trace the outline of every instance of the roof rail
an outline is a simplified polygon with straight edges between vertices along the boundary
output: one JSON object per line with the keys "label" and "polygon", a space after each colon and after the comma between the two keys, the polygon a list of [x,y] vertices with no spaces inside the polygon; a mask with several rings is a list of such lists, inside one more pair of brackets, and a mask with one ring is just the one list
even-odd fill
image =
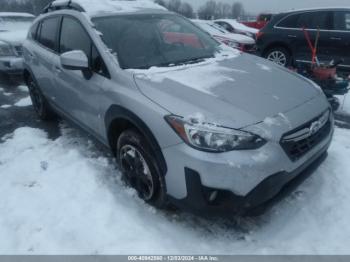
{"label": "roof rail", "polygon": [[75,10],[81,12],[85,12],[85,10],[78,4],[71,1],[73,0],[66,0],[68,1],[64,2],[55,3],[55,1],[52,2],[45,7],[42,12],[43,14],[60,10]]}

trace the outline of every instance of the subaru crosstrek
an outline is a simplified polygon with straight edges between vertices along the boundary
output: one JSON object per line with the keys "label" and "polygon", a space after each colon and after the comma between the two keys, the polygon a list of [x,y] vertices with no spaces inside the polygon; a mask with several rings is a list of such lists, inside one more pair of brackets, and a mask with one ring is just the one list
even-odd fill
{"label": "subaru crosstrek", "polygon": [[142,199],[157,207],[164,207],[170,203],[194,211],[218,214],[244,213],[268,203],[292,182],[308,173],[324,159],[333,135],[333,113],[322,91],[312,82],[264,59],[245,54],[220,44],[190,21],[147,1],[104,1],[104,6],[92,1],[64,1],[60,0],[47,7],[42,15],[35,20],[24,46],[25,69],[25,79],[28,85],[34,108],[41,119],[49,119],[57,114],[77,124],[113,150],[125,182],[136,190]]}

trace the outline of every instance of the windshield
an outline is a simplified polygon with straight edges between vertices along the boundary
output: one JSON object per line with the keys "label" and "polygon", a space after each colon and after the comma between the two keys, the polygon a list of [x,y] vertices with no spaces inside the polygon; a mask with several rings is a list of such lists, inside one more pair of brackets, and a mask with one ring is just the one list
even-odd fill
{"label": "windshield", "polygon": [[3,16],[5,17],[0,17],[0,31],[9,31],[24,30],[28,30],[32,23],[34,19],[33,17],[10,16],[9,16]]}
{"label": "windshield", "polygon": [[218,26],[214,25],[216,24],[210,24],[201,22],[197,24],[206,31],[212,34],[227,34],[227,33],[222,27]]}
{"label": "windshield", "polygon": [[96,29],[102,33],[102,38],[108,47],[114,51],[117,55],[121,68],[126,69],[147,69],[153,66],[162,67],[190,63],[195,63],[207,58],[214,57],[220,45],[206,33],[187,20],[178,15],[166,14],[148,15],[143,14],[141,15],[125,15],[94,18],[93,21],[96,26]]}

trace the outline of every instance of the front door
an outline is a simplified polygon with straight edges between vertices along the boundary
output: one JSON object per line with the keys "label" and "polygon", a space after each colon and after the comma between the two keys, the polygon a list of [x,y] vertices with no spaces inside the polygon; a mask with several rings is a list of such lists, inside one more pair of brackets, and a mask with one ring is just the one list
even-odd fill
{"label": "front door", "polygon": [[60,105],[62,111],[88,130],[96,135],[99,135],[102,127],[102,118],[100,114],[100,105],[101,89],[107,76],[105,66],[101,58],[90,37],[79,21],[71,17],[64,17],[62,23],[61,33],[59,41],[59,48],[60,54],[70,51],[77,50],[83,51],[89,59],[90,69],[85,71],[64,69],[61,65],[59,59],[55,61],[56,75],[55,77],[57,90],[56,95],[57,104]]}

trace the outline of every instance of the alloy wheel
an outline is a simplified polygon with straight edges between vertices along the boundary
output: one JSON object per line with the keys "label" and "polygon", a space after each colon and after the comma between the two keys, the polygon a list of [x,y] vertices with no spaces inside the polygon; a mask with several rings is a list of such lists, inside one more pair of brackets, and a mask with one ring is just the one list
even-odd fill
{"label": "alloy wheel", "polygon": [[287,57],[283,52],[275,50],[276,51],[272,51],[267,57],[267,59],[279,65],[284,66],[287,64]]}
{"label": "alloy wheel", "polygon": [[146,161],[141,152],[135,147],[131,145],[126,145],[121,148],[120,153],[120,159],[121,169],[125,177],[126,181],[131,187],[135,188],[139,195],[143,200],[147,201],[151,200],[154,195],[154,185],[153,178],[149,166]]}

